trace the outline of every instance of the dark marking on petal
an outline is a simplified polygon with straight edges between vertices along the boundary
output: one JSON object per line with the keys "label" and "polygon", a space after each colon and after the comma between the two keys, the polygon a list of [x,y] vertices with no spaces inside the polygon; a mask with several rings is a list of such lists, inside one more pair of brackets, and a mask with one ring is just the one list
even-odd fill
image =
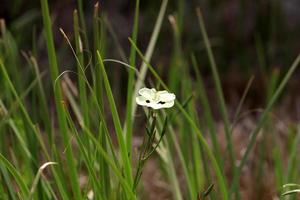
{"label": "dark marking on petal", "polygon": [[146,100],[146,103],[150,103],[150,101],[148,100]]}
{"label": "dark marking on petal", "polygon": [[159,101],[158,104],[162,104],[162,105],[166,103],[162,101]]}

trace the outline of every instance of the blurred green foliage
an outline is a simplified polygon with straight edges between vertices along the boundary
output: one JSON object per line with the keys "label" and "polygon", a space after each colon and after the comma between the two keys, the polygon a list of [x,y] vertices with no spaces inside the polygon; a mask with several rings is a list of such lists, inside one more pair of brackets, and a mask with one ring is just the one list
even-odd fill
{"label": "blurred green foliage", "polygon": [[[181,33],[181,44],[185,54],[189,54],[193,51],[207,63],[207,59],[204,50],[203,42],[199,36],[199,30],[195,20],[196,16],[195,7],[200,6],[203,11],[211,41],[216,57],[218,65],[221,71],[225,72],[235,69],[246,74],[260,72],[268,72],[273,68],[280,68],[287,65],[297,54],[300,48],[298,37],[300,33],[300,15],[295,8],[299,8],[299,2],[291,0],[269,0],[265,1],[239,0],[223,1],[209,0],[193,0],[187,1],[180,0],[169,2],[167,14],[175,15],[178,22]],[[16,38],[17,42],[21,49],[30,49],[28,40],[32,40],[33,31],[40,32],[42,27],[39,5],[39,1],[35,0],[24,1],[18,0],[2,0],[0,11],[0,17],[5,19],[8,28]],[[111,23],[120,41],[122,46],[126,49],[128,42],[127,38],[130,34],[133,18],[134,1],[125,0],[112,0],[100,1],[101,9]],[[152,30],[153,20],[160,5],[160,1],[142,1],[140,10],[139,43],[143,46],[147,41]],[[49,2],[52,16],[55,19],[54,24],[57,28],[62,27],[66,30],[71,29],[72,19],[72,15],[68,14],[76,7],[76,1],[66,0],[61,1],[54,0]],[[155,55],[160,59],[154,59],[160,62],[168,58],[172,53],[172,42],[170,36],[172,32],[170,24],[165,20],[161,35],[158,42],[159,47]],[[92,24],[90,18],[95,1],[85,1],[83,6],[88,25]],[[55,38],[58,45],[62,38],[58,33]],[[113,44],[108,50],[113,51]],[[202,66],[207,69],[207,65]]]}

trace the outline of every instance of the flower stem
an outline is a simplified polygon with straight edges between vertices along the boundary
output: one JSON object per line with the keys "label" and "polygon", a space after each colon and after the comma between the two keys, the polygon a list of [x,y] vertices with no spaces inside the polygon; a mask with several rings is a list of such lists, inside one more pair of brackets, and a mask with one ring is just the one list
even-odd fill
{"label": "flower stem", "polygon": [[[138,163],[136,172],[133,185],[133,191],[136,191],[136,189],[141,178],[142,172],[142,170],[145,164],[148,159],[152,154],[154,152],[153,145],[155,141],[156,129],[156,119],[157,113],[151,109],[149,109],[149,113],[148,118],[146,130],[147,132],[147,136],[144,137],[141,150],[139,154]],[[156,147],[159,145],[157,144],[154,146]],[[159,142],[162,140],[160,139],[158,142]]]}

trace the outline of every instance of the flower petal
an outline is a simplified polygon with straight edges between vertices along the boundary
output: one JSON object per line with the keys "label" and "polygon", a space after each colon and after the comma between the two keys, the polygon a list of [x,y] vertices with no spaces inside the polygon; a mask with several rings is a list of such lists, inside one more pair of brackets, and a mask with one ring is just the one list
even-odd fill
{"label": "flower petal", "polygon": [[140,89],[138,93],[142,96],[148,99],[154,99],[155,97],[156,91],[153,87],[152,89],[147,88],[143,88],[141,89]]}
{"label": "flower petal", "polygon": [[176,98],[175,94],[167,92],[168,91],[160,91],[158,92],[157,93],[158,97],[159,95],[159,101],[167,102],[168,101],[174,101]]}
{"label": "flower petal", "polygon": [[[169,108],[174,106],[174,100],[172,101],[167,102],[164,104],[164,108]],[[174,96],[175,96],[175,95],[174,94]]]}
{"label": "flower petal", "polygon": [[146,101],[148,100],[146,98],[142,96],[138,96],[137,98],[136,96],[136,103],[139,105],[143,106],[147,106],[148,103]]}
{"label": "flower petal", "polygon": [[151,107],[154,109],[156,109],[169,108],[174,106],[174,101],[167,101],[169,102],[164,102],[164,104],[162,104],[158,102],[154,104],[153,102],[151,105]]}

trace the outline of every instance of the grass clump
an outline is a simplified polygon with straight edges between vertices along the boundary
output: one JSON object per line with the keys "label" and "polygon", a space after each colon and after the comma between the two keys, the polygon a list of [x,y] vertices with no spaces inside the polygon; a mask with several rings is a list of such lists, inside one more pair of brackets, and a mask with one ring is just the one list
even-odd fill
{"label": "grass clump", "polygon": [[[157,46],[164,42],[160,38],[161,30],[164,26],[169,0],[162,0],[148,45],[140,44],[140,11],[142,2],[136,0],[133,15],[133,25],[127,41],[128,57],[122,46],[109,19],[100,8],[99,4],[95,3],[90,28],[85,17],[83,0],[77,0],[78,9],[73,12],[72,33],[66,33],[63,27],[59,29],[64,42],[61,48],[56,48],[53,24],[50,13],[47,0],[40,0],[43,29],[38,36],[34,30],[32,49],[28,52],[20,51],[15,37],[5,25],[5,21],[0,21],[1,34],[0,43],[0,150],[0,199],[142,199],[146,196],[150,199],[156,195],[160,198],[185,199],[243,199],[244,186],[240,184],[249,161],[257,160],[250,157],[251,153],[258,148],[264,150],[263,144],[270,142],[284,145],[286,141],[281,141],[279,135],[273,134],[270,141],[266,135],[274,130],[272,112],[275,104],[283,95],[284,90],[300,62],[299,54],[285,74],[276,69],[270,76],[266,94],[266,106],[257,118],[249,134],[249,140],[244,140],[242,152],[237,150],[235,129],[242,117],[243,106],[255,80],[251,76],[232,115],[226,97],[221,73],[214,55],[212,41],[209,37],[200,8],[195,9],[193,16],[204,48],[207,54],[215,92],[215,98],[211,99],[202,70],[202,57],[192,49],[184,50],[184,1],[178,0],[178,10],[168,18],[173,35],[169,74],[164,73],[159,63],[155,61]],[[295,189],[282,192],[282,184],[299,181],[297,151],[299,140],[299,127],[285,130],[293,142],[290,149],[283,155],[283,149],[274,145],[271,158],[274,181],[272,196],[288,196],[297,195],[299,185],[293,184],[284,185]],[[121,59],[111,58],[108,41],[113,41]],[[155,176],[151,177],[153,189],[146,178],[147,164],[154,166]],[[267,152],[259,154],[257,176],[263,169]],[[147,90],[146,95],[139,90],[146,86],[166,91]],[[161,195],[155,192],[155,185],[165,185]],[[64,61],[69,59],[73,66],[63,71]],[[217,120],[214,111],[216,107],[221,120]],[[37,38],[43,38],[42,45],[38,44]],[[265,65],[262,52],[259,59]],[[125,77],[126,81],[118,80],[121,75]],[[35,17],[35,12],[24,23]],[[266,194],[262,193],[253,198],[259,198]],[[257,183],[263,184],[263,180],[258,178]],[[145,54],[139,47],[146,47]],[[145,106],[138,109],[137,103]],[[135,98],[141,94],[140,101]],[[284,161],[286,155],[288,162]]]}

